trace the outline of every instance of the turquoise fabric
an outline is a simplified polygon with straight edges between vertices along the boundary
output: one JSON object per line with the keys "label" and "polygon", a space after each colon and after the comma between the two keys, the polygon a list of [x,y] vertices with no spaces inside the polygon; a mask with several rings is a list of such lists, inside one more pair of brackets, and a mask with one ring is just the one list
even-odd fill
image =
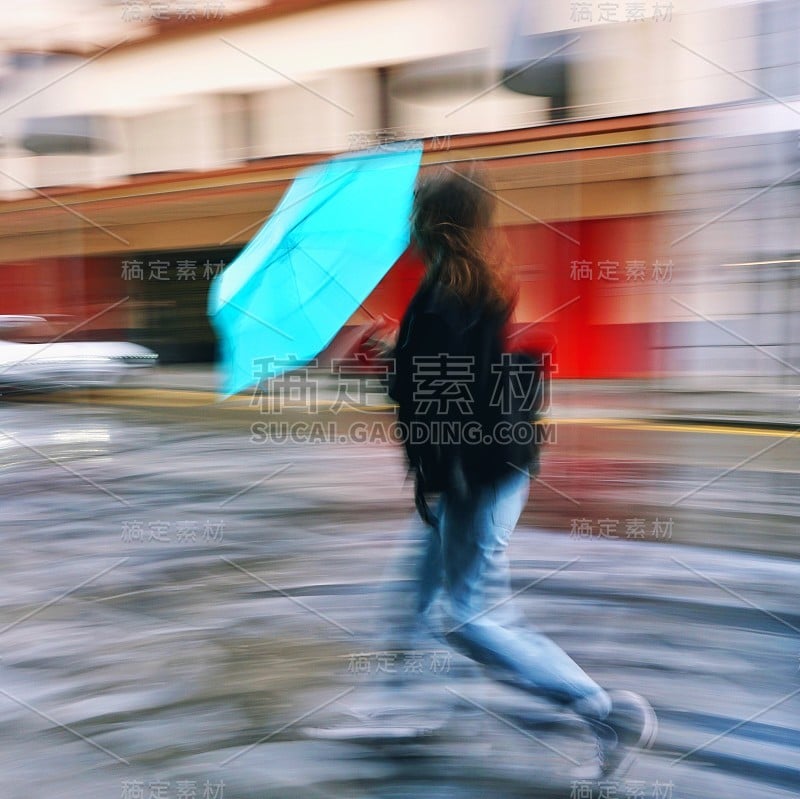
{"label": "turquoise fabric", "polygon": [[409,244],[409,222],[415,181],[423,151],[419,142],[402,142],[362,151],[345,153],[301,172],[259,232],[237,257],[211,284],[208,313],[220,340],[224,375],[223,392],[227,397],[296,366],[307,364],[327,345],[401,255]]}

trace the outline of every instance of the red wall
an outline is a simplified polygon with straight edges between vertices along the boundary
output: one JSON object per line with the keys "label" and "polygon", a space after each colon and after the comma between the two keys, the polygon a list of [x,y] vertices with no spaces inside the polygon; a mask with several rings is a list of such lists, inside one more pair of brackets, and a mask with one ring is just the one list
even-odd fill
{"label": "red wall", "polygon": [[[515,321],[523,324],[539,319],[538,330],[554,335],[558,343],[555,355],[556,378],[621,378],[647,375],[652,367],[650,348],[656,325],[646,311],[648,283],[625,280],[625,261],[644,260],[650,267],[657,219],[651,216],[591,219],[560,223],[551,227],[544,224],[514,225],[504,229],[520,282],[520,298]],[[70,327],[99,313],[98,317],[75,333],[75,337],[124,336],[132,318],[129,302],[102,314],[110,305],[126,297],[134,287],[122,280],[119,258],[87,258],[73,257],[0,265],[0,314],[69,314]],[[422,265],[410,250],[405,253],[364,302],[367,313],[359,312],[350,323],[365,323],[381,314],[399,320],[424,273]],[[598,262],[607,260],[619,262],[617,282],[597,279]],[[587,260],[593,267],[592,279],[575,280],[571,272],[573,261]],[[347,329],[337,339],[343,345]]]}
{"label": "red wall", "polygon": [[[625,262],[645,261],[649,270],[653,261],[652,249],[656,220],[649,216],[623,218],[589,219],[555,225],[553,229],[541,224],[509,227],[505,229],[520,276],[520,300],[516,318],[521,323],[543,318],[540,328],[555,335],[558,342],[556,362],[558,369],[557,376],[563,378],[621,378],[646,375],[650,370],[654,325],[644,307],[650,300],[647,289],[652,285],[649,271],[644,281],[628,279]],[[572,265],[580,261],[587,262],[592,276],[576,279]],[[603,278],[597,265],[601,262],[617,262],[616,280],[605,279],[611,274],[607,267]]]}

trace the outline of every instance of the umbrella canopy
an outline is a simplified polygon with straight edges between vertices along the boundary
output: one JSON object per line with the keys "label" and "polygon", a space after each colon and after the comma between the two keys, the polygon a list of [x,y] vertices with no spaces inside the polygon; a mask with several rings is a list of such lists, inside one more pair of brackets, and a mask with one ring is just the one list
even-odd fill
{"label": "umbrella canopy", "polygon": [[230,395],[311,360],[327,345],[408,246],[413,189],[422,154],[422,144],[405,142],[341,155],[300,172],[264,226],[239,255],[211,284],[208,313],[221,341],[225,373],[224,394]]}

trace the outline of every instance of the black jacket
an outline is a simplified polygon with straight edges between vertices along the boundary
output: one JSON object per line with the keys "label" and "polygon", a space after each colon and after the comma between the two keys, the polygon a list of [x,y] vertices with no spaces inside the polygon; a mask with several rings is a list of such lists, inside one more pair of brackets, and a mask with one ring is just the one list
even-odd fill
{"label": "black jacket", "polygon": [[[538,458],[532,421],[536,413],[519,396],[519,356],[503,355],[505,318],[484,306],[469,306],[452,292],[441,286],[427,287],[423,285],[412,300],[401,322],[395,353],[395,369],[388,393],[398,404],[398,418],[411,468],[416,471],[420,491],[466,491],[491,482],[515,469],[529,469]],[[523,380],[535,381],[535,369],[523,370]]]}

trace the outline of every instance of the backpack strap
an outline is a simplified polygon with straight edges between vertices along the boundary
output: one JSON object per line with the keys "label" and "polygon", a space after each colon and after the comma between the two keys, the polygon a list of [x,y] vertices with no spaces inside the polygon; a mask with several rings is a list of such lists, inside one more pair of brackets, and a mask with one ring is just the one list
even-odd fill
{"label": "backpack strap", "polygon": [[439,519],[430,509],[425,496],[424,478],[420,469],[416,469],[415,490],[415,504],[417,511],[424,522],[431,527],[438,528],[439,524]]}

